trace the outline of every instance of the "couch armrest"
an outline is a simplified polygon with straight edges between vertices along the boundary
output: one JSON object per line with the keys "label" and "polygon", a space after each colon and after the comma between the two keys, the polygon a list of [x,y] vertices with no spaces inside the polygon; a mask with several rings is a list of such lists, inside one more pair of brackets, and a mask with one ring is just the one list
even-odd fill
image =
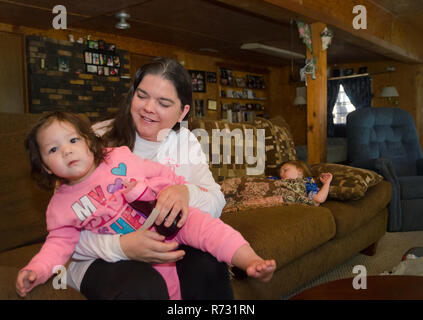
{"label": "couch armrest", "polygon": [[392,193],[391,202],[390,200],[389,207],[388,231],[400,231],[402,224],[401,192],[399,181],[397,176],[393,165],[391,160],[383,158],[378,158],[376,159],[369,159],[357,160],[350,163],[351,166],[372,170],[378,173],[384,177],[384,179],[391,183]]}
{"label": "couch armrest", "polygon": [[423,158],[421,158],[416,160],[416,171],[417,175],[423,175]]}

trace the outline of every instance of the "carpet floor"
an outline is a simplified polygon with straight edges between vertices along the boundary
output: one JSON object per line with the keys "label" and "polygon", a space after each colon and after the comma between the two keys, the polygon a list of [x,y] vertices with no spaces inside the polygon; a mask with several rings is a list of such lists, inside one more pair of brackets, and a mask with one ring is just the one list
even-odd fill
{"label": "carpet floor", "polygon": [[386,271],[390,271],[401,262],[402,257],[406,251],[413,247],[423,247],[423,231],[415,231],[411,232],[396,232],[392,233],[388,232],[382,237],[377,246],[375,256],[367,256],[362,254],[358,254],[352,257],[342,264],[330,271],[299,288],[285,296],[280,297],[283,301],[309,288],[328,282],[340,279],[351,278],[357,275],[352,272],[355,265],[362,265],[366,267],[367,275],[378,275]]}

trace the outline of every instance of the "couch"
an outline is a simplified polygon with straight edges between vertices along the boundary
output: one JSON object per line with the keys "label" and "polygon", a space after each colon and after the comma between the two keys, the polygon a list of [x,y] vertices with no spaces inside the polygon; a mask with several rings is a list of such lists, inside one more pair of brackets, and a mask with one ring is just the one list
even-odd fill
{"label": "couch", "polygon": [[[277,269],[272,280],[266,284],[243,277],[242,273],[235,272],[232,281],[236,299],[277,299],[338,265],[359,252],[373,246],[385,233],[387,221],[387,206],[390,200],[391,185],[385,181],[380,181],[366,190],[354,200],[330,200],[319,207],[300,205],[279,205],[246,208],[233,212],[225,211],[222,215],[222,220],[231,225],[242,233],[261,256],[276,259]],[[0,244],[0,299],[20,299],[15,292],[14,285],[17,272],[39,250],[46,235],[45,226],[45,208],[51,195],[33,185],[29,176],[29,166],[23,148],[23,141],[29,127],[39,116],[31,114],[0,114],[0,151],[2,155],[0,162],[0,198],[2,222],[0,229],[2,237]],[[263,149],[255,143],[248,147],[255,151],[265,152],[266,158],[266,168],[261,177],[275,173],[278,167],[284,160],[296,158],[294,144],[286,122],[281,117],[270,120],[257,119],[254,124],[229,124],[217,121],[195,120],[190,122],[190,127],[212,133],[213,128],[244,129],[248,128],[254,131],[256,135],[261,132],[265,132],[265,145]],[[82,295],[69,287],[65,290],[54,290],[52,277],[47,283],[34,289],[26,299],[85,299]],[[234,158],[230,165],[211,160],[210,166],[216,180],[221,183],[232,177],[245,175],[247,166],[256,167],[254,163],[237,163]],[[211,157],[217,151],[209,145]],[[234,138],[228,142],[234,148]]]}

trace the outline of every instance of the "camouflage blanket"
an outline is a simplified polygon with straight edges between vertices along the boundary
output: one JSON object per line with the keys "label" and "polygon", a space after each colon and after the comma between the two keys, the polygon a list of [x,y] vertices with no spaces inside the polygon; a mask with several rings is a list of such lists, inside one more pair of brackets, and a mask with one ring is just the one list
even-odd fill
{"label": "camouflage blanket", "polygon": [[225,179],[221,184],[222,191],[226,200],[226,205],[222,212],[236,212],[242,210],[253,208],[285,205],[294,204],[315,205],[314,201],[307,197],[305,183],[305,179],[272,180],[265,177],[237,177],[233,178]]}

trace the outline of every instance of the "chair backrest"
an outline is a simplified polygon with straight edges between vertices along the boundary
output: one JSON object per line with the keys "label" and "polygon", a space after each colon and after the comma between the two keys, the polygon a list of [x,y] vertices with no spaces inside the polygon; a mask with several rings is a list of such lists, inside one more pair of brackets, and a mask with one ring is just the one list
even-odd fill
{"label": "chair backrest", "polygon": [[367,159],[386,158],[392,160],[397,174],[400,176],[416,174],[416,159],[423,158],[415,124],[411,114],[402,109],[396,108],[387,108],[378,107],[374,108],[365,108],[357,110],[348,114],[347,119],[348,159],[352,161]]}

